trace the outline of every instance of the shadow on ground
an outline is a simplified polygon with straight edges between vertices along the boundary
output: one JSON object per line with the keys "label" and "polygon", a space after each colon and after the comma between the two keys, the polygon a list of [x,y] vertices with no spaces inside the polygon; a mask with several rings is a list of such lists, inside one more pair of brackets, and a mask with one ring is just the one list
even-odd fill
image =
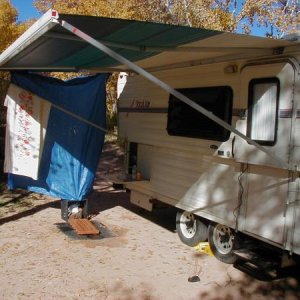
{"label": "shadow on ground", "polygon": [[164,228],[173,232],[176,230],[176,214],[177,210],[172,207],[165,207],[159,208],[151,212],[138,207],[130,203],[130,194],[124,190],[118,190],[114,191],[100,192],[94,191],[89,198],[89,214],[93,216],[93,215],[97,215],[103,211],[110,209],[117,206],[120,206]]}
{"label": "shadow on ground", "polygon": [[[2,217],[0,220],[0,225],[2,225],[9,222],[18,220],[19,219],[32,215],[38,212],[51,207],[52,208],[60,208],[60,201],[58,200],[50,202],[49,202],[38,205],[26,210],[6,217]],[[17,201],[14,198],[12,201],[14,200]]]}
{"label": "shadow on ground", "polygon": [[228,274],[228,280],[226,284],[222,286],[216,283],[212,283],[216,288],[203,292],[199,292],[199,299],[204,300],[216,300],[249,299],[257,299],[280,300],[296,300],[300,299],[299,279],[289,277],[287,278],[270,282],[262,282],[250,277],[246,275],[242,276],[242,278],[238,280],[233,280]]}
{"label": "shadow on ground", "polygon": [[[111,182],[107,179],[108,175],[120,171],[123,163],[123,153],[118,147],[112,144],[106,144],[104,148],[98,171],[97,170],[94,190],[89,197],[89,213],[92,215],[97,215],[116,206],[120,206],[164,228],[173,232],[175,231],[176,208],[161,208],[153,212],[145,211],[130,203],[129,198],[130,194],[123,190],[116,191],[111,188]],[[228,279],[222,286],[213,280],[206,285],[201,285],[204,276],[206,276],[204,269],[201,275],[199,283],[191,283],[195,289],[195,285],[199,284],[199,295],[198,299],[208,300],[241,299],[246,299],[295,300],[300,299],[299,278],[294,278],[290,277],[270,282],[262,282],[246,275],[244,275],[237,279],[232,277],[229,273],[224,272],[224,277]],[[55,200],[50,202],[35,205],[24,212],[20,212],[0,219],[0,225],[31,215],[42,210],[50,207],[60,209],[60,200]],[[67,234],[74,234],[65,223],[58,223],[57,226]],[[124,290],[124,299],[134,299],[135,294],[128,293]],[[24,200],[20,198],[9,201],[5,198],[5,202],[12,203]],[[152,299],[151,295],[147,295],[142,299]],[[108,231],[107,235],[114,234]]]}

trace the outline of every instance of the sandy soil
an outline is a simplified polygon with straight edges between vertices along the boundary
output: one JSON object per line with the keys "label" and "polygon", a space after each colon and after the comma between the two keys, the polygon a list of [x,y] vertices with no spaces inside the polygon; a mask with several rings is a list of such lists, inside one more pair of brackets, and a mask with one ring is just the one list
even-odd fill
{"label": "sandy soil", "polygon": [[[260,282],[240,272],[229,265],[224,264],[205,254],[199,253],[181,243],[175,231],[175,209],[162,209],[152,213],[142,211],[129,203],[129,195],[124,191],[114,191],[107,176],[119,170],[122,153],[115,145],[107,144],[104,150],[93,192],[89,200],[93,217],[92,221],[101,229],[101,235],[94,238],[76,235],[60,217],[60,200],[45,197],[40,195],[21,192],[4,192],[0,200],[0,299],[167,299],[296,299],[300,299],[299,282],[292,277],[272,282]],[[189,282],[188,278],[197,274],[201,279],[197,282]]]}

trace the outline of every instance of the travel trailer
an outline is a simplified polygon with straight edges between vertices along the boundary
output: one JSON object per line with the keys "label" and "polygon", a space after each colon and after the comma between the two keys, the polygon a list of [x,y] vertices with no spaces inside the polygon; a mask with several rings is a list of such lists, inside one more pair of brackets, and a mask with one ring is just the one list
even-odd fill
{"label": "travel trailer", "polygon": [[277,58],[267,57],[260,59],[240,59],[202,65],[180,66],[154,70],[152,74],[226,122],[261,146],[265,147],[274,157],[264,152],[181,101],[173,95],[156,86],[138,74],[128,73],[124,87],[124,74],[122,74],[122,92],[119,98],[119,135],[126,145],[126,172],[132,180],[125,183],[125,187],[130,190],[130,201],[147,210],[155,209],[155,203],[164,203],[178,208],[176,226],[179,237],[186,245],[193,246],[207,239],[215,256],[222,261],[228,263],[235,263],[238,257],[249,257],[249,251],[238,251],[248,243],[247,249],[261,248],[261,242],[288,254],[300,255],[300,205],[299,201],[300,125],[300,47],[291,52]]}
{"label": "travel trailer", "polygon": [[213,31],[207,29],[96,17],[60,14],[51,9],[0,55],[0,70],[19,71],[62,71],[123,72],[118,101],[119,135],[126,145],[126,156],[125,175],[122,179],[125,186],[130,192],[130,202],[151,211],[160,203],[178,208],[176,225],[179,236],[185,244],[192,246],[208,239],[212,251],[217,258],[226,263],[233,263],[238,267],[258,275],[263,268],[269,277],[276,277],[280,268],[296,263],[300,256],[300,143],[300,41],[297,35],[278,40]]}

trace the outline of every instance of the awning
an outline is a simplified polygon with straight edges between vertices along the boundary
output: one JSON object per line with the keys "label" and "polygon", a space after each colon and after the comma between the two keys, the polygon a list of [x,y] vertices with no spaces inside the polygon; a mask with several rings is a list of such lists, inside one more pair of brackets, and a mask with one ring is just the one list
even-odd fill
{"label": "awning", "polygon": [[123,65],[65,29],[62,25],[68,23],[109,47],[119,54],[131,61],[138,62],[138,65],[148,70],[153,70],[179,66],[201,64],[208,61],[210,62],[228,60],[231,55],[234,59],[240,57],[249,57],[269,55],[277,51],[282,51],[282,47],[289,47],[295,43],[281,40],[272,40],[263,38],[227,33],[205,29],[146,22],[77,15],[59,14],[55,10],[50,10],[44,15],[5,51],[0,56],[0,69],[5,70],[74,71],[86,69],[91,69],[96,71],[121,70],[128,70],[127,66]]}
{"label": "awning", "polygon": [[70,15],[59,15],[55,10],[50,10],[31,27],[5,51],[0,56],[0,70],[76,71],[86,69],[98,71],[131,70],[143,76],[180,100],[206,116],[215,122],[243,139],[250,144],[264,152],[284,168],[295,170],[292,161],[288,164],[267,148],[260,145],[230,125],[153,75],[150,71],[201,64],[234,60],[239,59],[260,58],[292,53],[297,49],[299,50],[300,41],[295,42],[262,38],[187,27],[161,24],[86,16]]}

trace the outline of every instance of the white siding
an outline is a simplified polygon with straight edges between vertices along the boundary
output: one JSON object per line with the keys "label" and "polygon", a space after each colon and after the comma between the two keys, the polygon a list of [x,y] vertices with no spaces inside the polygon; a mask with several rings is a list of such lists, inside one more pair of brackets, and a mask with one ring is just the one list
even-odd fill
{"label": "white siding", "polygon": [[[167,124],[167,113],[152,113],[146,112],[123,112],[119,114],[120,135],[129,141],[140,143],[139,149],[148,149],[146,154],[141,150],[139,155],[138,168],[143,169],[146,176],[150,178],[151,190],[155,191],[157,198],[167,198],[168,203],[186,210],[193,210],[197,215],[204,212],[220,219],[225,223],[232,225],[234,220],[233,211],[237,204],[238,186],[236,182],[236,169],[231,159],[222,159],[223,164],[215,163],[213,157],[217,152],[209,146],[215,145],[224,149],[224,153],[231,153],[231,139],[224,143],[213,141],[173,136],[169,136],[166,130]],[[224,65],[205,67],[199,73],[199,67],[188,68],[182,74],[182,69],[161,72],[155,75],[176,88],[219,86],[230,86],[234,91],[234,103],[233,107],[238,108],[237,100],[239,93],[238,89],[239,83],[238,74],[230,74],[220,77],[216,74],[223,72]],[[139,76],[129,77],[119,104],[119,108],[129,108],[137,102],[150,101],[149,108],[168,108],[169,95],[163,91]]]}
{"label": "white siding", "polygon": [[[139,76],[134,75],[129,77],[120,99],[119,106],[123,112],[119,113],[120,136],[131,142],[139,143],[138,158],[138,166],[149,180],[149,187],[151,191],[151,196],[170,204],[205,217],[211,220],[235,227],[238,208],[240,207],[239,223],[239,229],[264,240],[274,243],[281,244],[285,242],[285,213],[288,189],[288,174],[273,165],[265,154],[253,148],[242,140],[237,138],[233,148],[233,133],[228,141],[223,143],[215,141],[173,136],[169,136],[166,130],[167,124],[167,111],[169,95],[161,89]],[[243,81],[240,73],[230,74],[224,74],[224,68],[228,64],[216,64],[208,66],[202,66],[171,70],[161,72],[154,74],[175,88],[207,87],[212,86],[231,86],[234,95],[233,104],[233,109],[246,109],[248,100],[248,83],[252,78],[269,77],[275,77],[280,73],[279,78],[281,82],[280,99],[279,107],[283,110],[291,110],[292,92],[292,79],[290,67],[284,67],[280,74],[283,65],[253,66],[246,76]],[[275,150],[276,154],[287,159],[289,155],[290,131],[291,118],[280,118],[278,125],[278,140]],[[255,167],[250,166],[241,181],[244,191],[239,203],[240,185],[239,181],[241,162],[245,161],[259,164]],[[245,134],[246,122],[239,117],[233,116],[232,126],[237,127]],[[295,246],[300,247],[299,221],[297,221],[295,232]],[[146,103],[146,109],[135,112],[129,110],[138,103]],[[299,150],[295,150],[293,154],[296,161],[300,160]],[[296,136],[300,131],[300,122],[297,118],[296,125]],[[164,112],[156,113],[150,111],[154,108],[164,109]],[[300,145],[296,137],[295,149],[299,149]],[[218,150],[224,151],[224,155],[219,153],[212,146],[217,146]],[[299,95],[296,101],[300,104]],[[233,149],[235,157],[231,156]]]}

